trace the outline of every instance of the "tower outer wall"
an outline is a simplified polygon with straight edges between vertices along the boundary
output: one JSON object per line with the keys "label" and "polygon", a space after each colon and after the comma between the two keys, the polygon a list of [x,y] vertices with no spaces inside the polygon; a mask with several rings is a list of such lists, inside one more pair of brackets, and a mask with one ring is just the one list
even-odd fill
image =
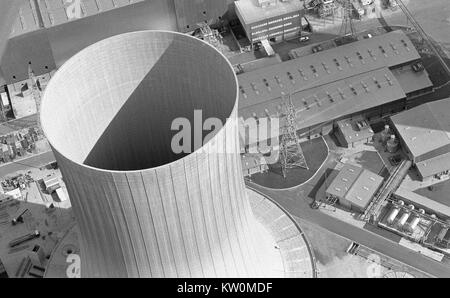
{"label": "tower outer wall", "polygon": [[266,276],[263,261],[264,252],[257,248],[255,222],[246,194],[240,160],[237,121],[237,88],[236,84],[236,102],[225,126],[200,150],[174,162],[160,167],[137,171],[120,172],[103,170],[83,165],[66,157],[53,147],[54,152],[61,169],[81,232],[81,254],[82,264],[81,273],[83,277],[257,277]]}

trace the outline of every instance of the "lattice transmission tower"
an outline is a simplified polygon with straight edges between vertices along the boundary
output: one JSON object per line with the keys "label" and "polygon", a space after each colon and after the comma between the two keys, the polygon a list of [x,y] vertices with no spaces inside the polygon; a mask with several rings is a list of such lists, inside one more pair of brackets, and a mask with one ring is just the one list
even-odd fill
{"label": "lattice transmission tower", "polygon": [[280,146],[282,173],[285,179],[287,176],[288,169],[296,168],[298,167],[303,168],[309,170],[309,168],[297,134],[296,123],[296,111],[294,106],[290,95],[283,95],[283,100],[285,104],[286,108],[285,121],[285,126],[283,127]]}
{"label": "lattice transmission tower", "polygon": [[339,34],[341,36],[350,35],[355,37],[356,33],[355,27],[353,21],[353,13],[354,9],[351,0],[341,0],[340,2],[343,9],[343,19]]}

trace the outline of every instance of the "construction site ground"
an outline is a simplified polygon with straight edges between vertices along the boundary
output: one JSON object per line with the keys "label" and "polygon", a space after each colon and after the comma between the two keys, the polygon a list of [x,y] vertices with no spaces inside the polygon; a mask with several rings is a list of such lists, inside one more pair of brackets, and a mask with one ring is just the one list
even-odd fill
{"label": "construction site ground", "polygon": [[[7,272],[10,277],[19,277],[18,269],[23,259],[27,257],[34,245],[39,245],[43,248],[46,255],[49,256],[56,245],[63,237],[68,229],[72,227],[75,221],[72,215],[70,201],[68,200],[62,202],[50,194],[45,193],[38,181],[49,176],[56,176],[61,178],[61,174],[59,170],[30,168],[29,169],[10,174],[10,175],[29,174],[35,181],[27,188],[22,193],[22,198],[7,203],[0,206],[0,258],[5,266]],[[9,243],[13,240],[17,238],[36,231],[37,229],[40,233],[40,237],[36,239],[22,244],[14,248],[9,247]],[[13,226],[11,220],[26,209],[30,210],[24,215],[24,223]],[[54,204],[54,209],[49,211],[47,207],[51,204]],[[60,178],[60,183],[63,189],[67,193],[63,182]],[[45,268],[46,264],[38,264]]]}
{"label": "construction site ground", "polygon": [[317,261],[318,273],[318,278],[356,278],[379,277],[387,277],[395,272],[400,274],[402,272],[408,273],[408,277],[427,277],[429,276],[411,267],[392,259],[374,252],[367,248],[360,246],[358,250],[353,254],[347,253],[347,250],[352,243],[351,241],[305,221],[298,220],[299,224],[306,235],[313,249]]}

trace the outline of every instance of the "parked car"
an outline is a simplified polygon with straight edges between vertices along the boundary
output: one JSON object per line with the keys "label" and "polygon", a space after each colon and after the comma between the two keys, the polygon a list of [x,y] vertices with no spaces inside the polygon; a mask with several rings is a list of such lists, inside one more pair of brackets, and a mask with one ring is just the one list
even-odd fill
{"label": "parked car", "polygon": [[308,36],[301,36],[299,40],[301,41],[299,42],[305,42],[310,40],[310,37]]}

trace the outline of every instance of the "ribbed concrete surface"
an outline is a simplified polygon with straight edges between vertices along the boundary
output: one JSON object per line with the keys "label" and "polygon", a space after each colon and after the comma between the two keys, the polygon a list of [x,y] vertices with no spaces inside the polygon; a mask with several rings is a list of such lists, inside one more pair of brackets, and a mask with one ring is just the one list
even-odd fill
{"label": "ribbed concrete surface", "polygon": [[185,117],[192,120],[194,109],[202,109],[204,119],[214,116],[225,121],[228,116],[233,121],[237,116],[237,81],[232,68],[223,56],[206,43],[185,35],[166,32],[144,31],[120,35],[94,44],[71,59],[59,70],[47,87],[42,104],[41,119],[43,128],[53,148],[64,177],[81,232],[82,276],[89,277],[255,277],[266,275],[268,264],[264,264],[264,251],[256,248],[253,230],[255,222],[246,196],[240,163],[237,128],[230,122],[200,150],[190,155],[173,155],[169,144],[173,135],[170,124],[175,117]]}
{"label": "ribbed concrete surface", "polygon": [[312,249],[307,241],[306,237],[300,229],[288,215],[279,207],[269,199],[250,189],[248,191],[251,207],[257,221],[261,223],[269,230],[271,235],[279,249],[283,263],[283,277],[290,278],[311,278],[316,277],[315,258]]}

